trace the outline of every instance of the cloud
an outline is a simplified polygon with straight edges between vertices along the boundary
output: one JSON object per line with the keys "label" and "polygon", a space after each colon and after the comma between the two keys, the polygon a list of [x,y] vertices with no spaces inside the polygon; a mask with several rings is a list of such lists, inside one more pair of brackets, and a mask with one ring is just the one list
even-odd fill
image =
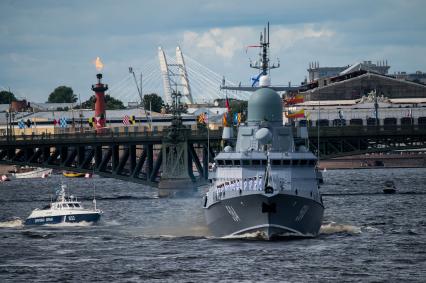
{"label": "cloud", "polygon": [[[208,53],[214,52],[214,54],[226,59],[232,59],[237,51],[242,51],[251,43],[256,43],[255,40],[258,36],[258,31],[262,29],[258,27],[233,27],[231,28],[213,28],[203,32],[185,31],[183,34],[183,47],[190,49],[200,49],[199,52]],[[317,28],[313,25],[301,25],[303,26],[292,27],[274,26],[271,33],[271,37],[274,43],[274,49],[281,50],[287,49],[306,39],[317,38],[328,38],[333,36],[335,32],[324,27]]]}
{"label": "cloud", "polygon": [[199,33],[191,31],[187,31],[183,33],[183,47],[190,49],[199,49],[203,53],[211,53],[212,51],[217,55],[226,59],[232,58],[237,50],[241,50],[243,47],[242,37],[249,34],[251,30],[250,28],[244,28],[238,27],[236,28],[217,28],[209,29],[208,31]]}

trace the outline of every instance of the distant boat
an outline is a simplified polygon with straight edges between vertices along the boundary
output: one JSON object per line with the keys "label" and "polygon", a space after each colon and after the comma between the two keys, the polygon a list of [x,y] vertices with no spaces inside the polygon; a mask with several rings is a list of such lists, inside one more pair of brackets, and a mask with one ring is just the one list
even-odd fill
{"label": "distant boat", "polygon": [[63,171],[63,176],[71,178],[76,178],[85,177],[85,173],[81,173],[75,172],[65,171],[64,173]]}
{"label": "distant boat", "polygon": [[1,182],[8,181],[10,181],[10,178],[6,175],[2,175],[0,179]]}
{"label": "distant boat", "polygon": [[57,193],[57,197],[56,201],[52,202],[41,209],[36,208],[25,221],[25,225],[40,225],[51,224],[74,223],[79,223],[83,222],[88,223],[96,223],[100,218],[103,212],[96,208],[96,198],[93,199],[94,207],[90,209],[85,209],[82,205],[75,197],[71,196],[67,197],[65,193],[66,186],[62,184]]}
{"label": "distant boat", "polygon": [[384,193],[387,194],[392,194],[396,192],[396,188],[394,182],[390,180],[389,180],[385,182],[385,188],[383,190]]}
{"label": "distant boat", "polygon": [[11,174],[12,178],[20,179],[23,178],[45,178],[50,175],[52,174],[52,169],[40,168],[35,168],[30,167],[26,168],[20,169],[20,171]]}

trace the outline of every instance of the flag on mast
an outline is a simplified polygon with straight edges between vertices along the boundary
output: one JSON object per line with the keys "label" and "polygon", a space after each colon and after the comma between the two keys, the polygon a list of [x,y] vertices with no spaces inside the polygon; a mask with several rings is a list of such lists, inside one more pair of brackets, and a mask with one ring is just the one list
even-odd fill
{"label": "flag on mast", "polygon": [[225,105],[226,107],[228,112],[232,111],[230,109],[229,99],[228,101],[227,93],[225,94],[226,98],[225,96],[226,101],[225,99]]}
{"label": "flag on mast", "polygon": [[285,114],[286,118],[303,118],[305,117],[304,110],[305,109],[301,109],[301,110],[294,112],[289,111]]}
{"label": "flag on mast", "polygon": [[284,102],[285,102],[285,106],[301,103],[305,102],[304,101],[304,96],[300,94],[293,96],[285,99]]}

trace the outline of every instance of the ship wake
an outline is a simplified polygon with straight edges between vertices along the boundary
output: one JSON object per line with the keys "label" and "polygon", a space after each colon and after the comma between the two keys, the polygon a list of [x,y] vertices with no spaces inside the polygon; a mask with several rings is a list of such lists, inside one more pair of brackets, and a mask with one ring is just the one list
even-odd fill
{"label": "ship wake", "polygon": [[357,235],[362,233],[361,228],[356,226],[343,224],[339,224],[334,222],[330,222],[330,223],[323,224],[320,229],[320,234],[326,235],[333,234],[337,234],[341,233],[353,235]]}
{"label": "ship wake", "polygon": [[23,220],[19,218],[15,218],[15,219],[8,220],[6,221],[0,222],[0,228],[19,228],[23,226]]}

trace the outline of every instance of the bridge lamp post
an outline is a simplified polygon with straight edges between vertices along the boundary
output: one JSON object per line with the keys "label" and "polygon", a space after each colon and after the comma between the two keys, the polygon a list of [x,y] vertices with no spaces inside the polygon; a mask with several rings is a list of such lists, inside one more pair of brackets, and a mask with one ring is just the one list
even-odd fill
{"label": "bridge lamp post", "polygon": [[379,108],[377,97],[377,89],[375,89],[374,96],[374,100],[375,116],[375,125],[378,126],[379,124],[378,108]]}
{"label": "bridge lamp post", "polygon": [[9,112],[7,111],[5,112],[6,120],[6,135],[8,141],[9,139]]}

